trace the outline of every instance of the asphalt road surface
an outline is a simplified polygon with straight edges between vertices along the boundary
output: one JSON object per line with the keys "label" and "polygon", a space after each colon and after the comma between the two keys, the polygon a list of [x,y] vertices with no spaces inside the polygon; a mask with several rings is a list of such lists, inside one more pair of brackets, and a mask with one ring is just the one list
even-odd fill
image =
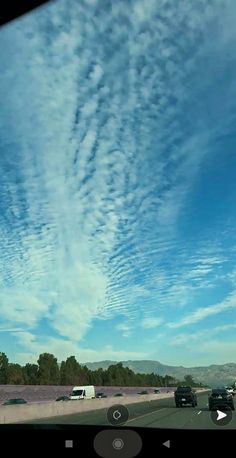
{"label": "asphalt road surface", "polygon": [[[208,393],[198,394],[198,406],[194,408],[190,406],[185,406],[181,408],[176,408],[173,398],[152,401],[127,405],[129,412],[129,418],[125,425],[121,426],[134,427],[169,428],[192,429],[236,429],[236,411],[232,411],[232,419],[228,425],[222,425],[220,421],[215,424],[212,420],[211,413],[208,409]],[[57,417],[38,420],[27,422],[27,424],[64,424],[109,425],[107,418],[107,408],[99,410]],[[119,404],[116,400],[114,404]]]}

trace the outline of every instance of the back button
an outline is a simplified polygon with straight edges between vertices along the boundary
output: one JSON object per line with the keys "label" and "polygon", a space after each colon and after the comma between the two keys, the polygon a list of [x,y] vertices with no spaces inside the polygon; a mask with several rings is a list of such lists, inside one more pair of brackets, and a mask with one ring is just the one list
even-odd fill
{"label": "back button", "polygon": [[164,446],[168,448],[170,448],[170,440],[167,440],[167,441],[163,443],[163,447]]}

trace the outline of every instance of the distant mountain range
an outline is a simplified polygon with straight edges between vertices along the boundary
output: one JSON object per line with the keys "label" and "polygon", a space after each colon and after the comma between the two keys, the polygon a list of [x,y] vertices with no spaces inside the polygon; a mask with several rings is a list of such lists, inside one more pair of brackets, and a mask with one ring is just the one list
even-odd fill
{"label": "distant mountain range", "polygon": [[[214,365],[188,368],[181,366],[173,366],[165,365],[157,361],[147,360],[130,360],[126,361],[122,361],[124,367],[128,367],[136,373],[154,373],[162,376],[166,375],[170,375],[179,380],[183,380],[185,375],[192,375],[194,380],[211,386],[220,386],[234,383],[236,380],[236,363],[228,363],[221,365]],[[110,365],[118,363],[116,361],[112,361],[106,360],[100,362],[86,363],[86,365],[89,369],[94,370],[100,368],[107,369]]]}

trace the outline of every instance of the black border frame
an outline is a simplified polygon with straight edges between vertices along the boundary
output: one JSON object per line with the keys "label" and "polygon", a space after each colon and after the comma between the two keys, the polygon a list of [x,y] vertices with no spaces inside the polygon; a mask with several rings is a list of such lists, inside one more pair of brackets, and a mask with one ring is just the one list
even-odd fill
{"label": "black border frame", "polygon": [[54,0],[7,0],[3,3],[1,3],[0,18],[0,26],[4,25],[23,15],[28,13],[32,10],[41,6]]}

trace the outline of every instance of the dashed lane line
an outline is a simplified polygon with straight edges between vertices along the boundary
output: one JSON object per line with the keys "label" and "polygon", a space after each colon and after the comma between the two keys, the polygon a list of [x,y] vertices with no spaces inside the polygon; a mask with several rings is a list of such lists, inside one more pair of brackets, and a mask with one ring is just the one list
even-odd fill
{"label": "dashed lane line", "polygon": [[168,408],[163,408],[156,410],[142,415],[140,416],[134,417],[136,418],[131,419],[126,422],[127,423],[137,420],[141,418],[143,418],[152,414],[155,413],[159,412],[163,410],[165,410]]}

